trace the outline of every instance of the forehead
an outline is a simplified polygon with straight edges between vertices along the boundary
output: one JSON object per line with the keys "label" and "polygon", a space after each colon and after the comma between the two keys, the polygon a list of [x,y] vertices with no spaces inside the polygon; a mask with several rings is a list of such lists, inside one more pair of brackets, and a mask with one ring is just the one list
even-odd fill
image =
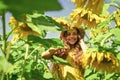
{"label": "forehead", "polygon": [[75,32],[77,33],[77,30],[75,29],[71,29],[66,32],[70,33]]}

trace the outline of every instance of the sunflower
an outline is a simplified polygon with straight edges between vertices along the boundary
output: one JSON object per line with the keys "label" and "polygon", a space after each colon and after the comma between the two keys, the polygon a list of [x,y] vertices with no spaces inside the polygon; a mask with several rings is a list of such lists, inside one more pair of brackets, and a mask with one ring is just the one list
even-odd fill
{"label": "sunflower", "polygon": [[83,8],[87,10],[92,11],[92,13],[97,14],[97,15],[102,13],[103,6],[104,4],[104,0],[72,0],[73,3],[74,1],[75,6],[78,8]]}
{"label": "sunflower", "polygon": [[73,24],[77,25],[75,26],[80,26],[84,24],[85,25],[89,26],[89,28],[95,27],[96,26],[100,23],[105,20],[106,17],[100,16],[97,15],[88,10],[86,10],[83,8],[79,8],[75,9],[70,15],[70,18]]}
{"label": "sunflower", "polygon": [[26,23],[17,21],[14,17],[11,17],[9,23],[11,26],[12,24],[12,29],[13,33],[17,33],[16,34],[13,40],[18,40],[15,38],[17,38],[20,39],[18,38],[24,39],[28,37],[28,35],[32,35],[39,36],[39,33],[35,31],[32,30]]}
{"label": "sunflower", "polygon": [[54,17],[53,19],[60,24],[65,28],[69,28],[71,24],[70,25],[70,21],[63,17],[57,18]]}
{"label": "sunflower", "polygon": [[81,61],[84,67],[88,66],[97,70],[103,71],[104,73],[104,71],[109,73],[116,72],[120,72],[120,65],[117,59],[112,53],[106,52],[90,52],[85,54],[84,53],[82,60]]}

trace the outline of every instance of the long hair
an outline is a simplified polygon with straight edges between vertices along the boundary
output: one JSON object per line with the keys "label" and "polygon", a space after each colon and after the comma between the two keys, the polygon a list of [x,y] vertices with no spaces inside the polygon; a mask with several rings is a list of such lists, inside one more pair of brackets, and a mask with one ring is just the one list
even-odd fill
{"label": "long hair", "polygon": [[[83,29],[82,28],[78,28],[74,27],[71,29],[76,29],[77,33],[77,41],[74,45],[75,48],[81,49],[81,47],[79,43],[81,38],[84,38],[85,33]],[[66,38],[67,36],[67,32],[69,31],[62,31],[60,34],[60,38],[63,42],[66,47],[70,49],[71,47],[71,45],[67,42]]]}

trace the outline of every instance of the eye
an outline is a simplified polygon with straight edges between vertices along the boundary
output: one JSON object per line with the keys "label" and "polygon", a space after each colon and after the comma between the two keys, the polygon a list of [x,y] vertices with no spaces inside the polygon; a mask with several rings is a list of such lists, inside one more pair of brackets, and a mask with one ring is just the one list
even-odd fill
{"label": "eye", "polygon": [[73,35],[77,35],[76,31],[75,33],[74,31]]}
{"label": "eye", "polygon": [[68,36],[71,34],[68,32],[67,35]]}

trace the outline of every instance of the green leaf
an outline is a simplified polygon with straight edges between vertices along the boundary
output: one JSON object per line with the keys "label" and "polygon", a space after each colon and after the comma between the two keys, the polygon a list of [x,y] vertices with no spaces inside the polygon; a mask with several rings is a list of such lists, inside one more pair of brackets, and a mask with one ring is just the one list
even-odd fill
{"label": "green leaf", "polygon": [[114,16],[112,15],[109,17],[104,21],[99,24],[98,23],[97,30],[98,30],[106,26],[110,25],[110,22],[113,20]]}
{"label": "green leaf", "polygon": [[105,3],[103,7],[102,15],[103,14],[104,15],[108,15],[109,13],[108,9],[110,6],[110,4],[109,3]]}
{"label": "green leaf", "polygon": [[109,31],[116,36],[118,41],[120,41],[120,29],[118,28],[114,28]]}
{"label": "green leaf", "polygon": [[2,2],[4,1],[0,1],[0,15],[4,14],[2,13],[4,12],[2,11],[7,9],[7,6]]}
{"label": "green leaf", "polygon": [[117,1],[120,2],[120,0]]}
{"label": "green leaf", "polygon": [[98,80],[96,72],[95,74],[93,74],[86,78],[86,80]]}
{"label": "green leaf", "polygon": [[30,35],[28,36],[28,40],[31,44],[35,45],[32,43],[36,43],[40,44],[47,49],[51,47],[55,47],[54,48],[58,47],[63,46],[63,44],[60,39],[56,38],[44,39],[42,39],[42,38]]}
{"label": "green leaf", "polygon": [[115,73],[110,73],[105,76],[105,80],[110,80],[111,78]]}
{"label": "green leaf", "polygon": [[49,72],[45,72],[43,75],[43,76],[45,79],[49,79],[52,78],[52,74]]}
{"label": "green leaf", "polygon": [[18,17],[20,15],[28,13],[32,13],[34,11],[42,13],[46,11],[61,10],[62,8],[58,1],[59,0],[34,0],[36,1],[30,0],[3,0],[6,5],[7,5],[8,9],[8,11],[9,11],[14,15],[12,16]]}
{"label": "green leaf", "polygon": [[45,30],[46,31],[50,31],[54,32],[59,30],[63,30],[63,27],[50,17],[48,16],[47,16],[40,14],[36,14],[38,13],[31,15],[27,15],[27,19],[28,23],[27,23],[31,29],[41,34],[42,33],[40,32]]}
{"label": "green leaf", "polygon": [[117,54],[117,58],[120,62],[120,53]]}
{"label": "green leaf", "polygon": [[6,9],[8,7],[2,2],[4,1],[0,1],[0,10]]}
{"label": "green leaf", "polygon": [[92,74],[93,74],[92,70],[88,68],[86,69],[85,70],[84,77],[86,78],[90,76]]}
{"label": "green leaf", "polygon": [[0,71],[2,71],[7,73],[11,67],[13,65],[11,64],[6,60],[4,56],[0,56]]}
{"label": "green leaf", "polygon": [[61,58],[54,55],[53,56],[53,60],[56,62],[61,64],[70,65],[68,62],[69,61],[65,61],[67,60]]}

